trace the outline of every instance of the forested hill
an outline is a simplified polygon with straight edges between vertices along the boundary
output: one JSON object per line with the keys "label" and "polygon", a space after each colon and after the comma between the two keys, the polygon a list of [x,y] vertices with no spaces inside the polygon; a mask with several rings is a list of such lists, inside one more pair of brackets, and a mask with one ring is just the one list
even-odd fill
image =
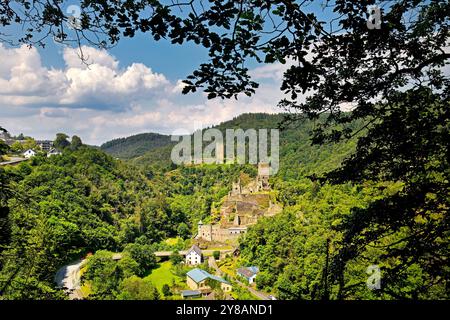
{"label": "forested hill", "polygon": [[[280,132],[280,175],[284,178],[296,178],[315,173],[320,173],[331,170],[339,166],[342,160],[354,150],[355,144],[354,140],[339,143],[335,145],[331,144],[319,146],[311,144],[310,134],[316,124],[312,121],[306,120],[304,122],[284,129]],[[282,114],[250,113],[252,114],[243,114],[230,120],[213,127],[218,129],[224,132],[227,129],[276,129],[283,120],[286,115]],[[169,143],[164,146],[149,148],[148,152],[131,160],[132,162],[140,166],[147,167],[170,168],[171,164],[170,155],[173,143]],[[140,145],[144,145],[145,135],[139,135]],[[110,152],[107,148],[103,150]]]}
{"label": "forested hill", "polygon": [[127,159],[134,158],[140,156],[149,151],[156,148],[171,144],[170,136],[160,134],[156,133],[143,133],[124,138],[120,138],[109,141],[101,145],[100,147],[102,150],[115,157],[123,159]]}
{"label": "forested hill", "polygon": [[151,180],[139,169],[124,161],[116,160],[102,151],[94,148],[69,144],[63,150],[62,155],[48,157],[40,153],[31,159],[16,166],[0,167],[0,299],[64,299],[64,293],[55,287],[54,276],[58,268],[87,254],[105,250],[113,252],[126,252],[117,269],[107,270],[99,278],[99,288],[93,287],[92,299],[112,299],[121,293],[121,284],[130,276],[141,276],[155,266],[153,253],[166,238],[179,236],[184,239],[191,239],[196,229],[196,223],[201,219],[205,220],[210,214],[211,210],[229,191],[231,184],[242,173],[255,175],[254,167],[226,166],[181,167],[165,174],[154,175]]}
{"label": "forested hill", "polygon": [[[154,287],[143,279],[156,266],[153,252],[167,249],[166,239],[179,237],[177,250],[186,248],[197,230],[199,220],[210,223],[235,180],[247,181],[256,175],[256,166],[220,165],[174,166],[169,159],[171,144],[154,148],[144,155],[128,161],[117,160],[100,150],[66,141],[62,154],[50,157],[40,154],[16,166],[0,167],[0,299],[64,299],[63,292],[55,287],[53,277],[59,267],[90,252],[95,253],[86,277],[92,284],[90,299],[130,299],[142,297],[133,290],[134,283],[141,283],[145,296],[154,299]],[[414,203],[409,199],[404,200],[404,181],[364,181],[360,183],[328,184],[307,176],[335,169],[354,150],[355,140],[313,147],[308,134],[314,128],[315,122],[306,121],[281,132],[280,173],[271,179],[273,198],[283,205],[283,212],[273,217],[260,219],[240,240],[240,256],[235,267],[253,265],[260,267],[256,287],[284,299],[448,299],[448,284],[441,275],[448,272],[447,260],[437,260],[448,256],[447,251],[423,250],[417,259],[408,260],[409,248],[403,243],[429,224],[439,226],[446,222],[446,217],[433,207],[426,216],[414,211],[403,220],[398,217],[399,208]],[[221,130],[228,128],[276,128],[284,115],[246,114],[216,126]],[[383,273],[381,290],[373,290],[366,285],[370,268],[380,268]],[[118,263],[111,260],[112,252],[123,252],[123,257]],[[447,233],[429,243],[435,245],[449,240]],[[157,163],[167,166],[166,170],[154,170]],[[385,206],[397,200],[400,206]],[[433,200],[433,192],[425,195]],[[393,226],[390,219],[397,219]]]}

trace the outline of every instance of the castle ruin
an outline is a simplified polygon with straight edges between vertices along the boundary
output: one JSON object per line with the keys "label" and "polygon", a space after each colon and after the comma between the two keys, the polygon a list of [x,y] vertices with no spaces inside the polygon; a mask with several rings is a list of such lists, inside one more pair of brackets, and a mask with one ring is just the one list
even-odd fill
{"label": "castle ruin", "polygon": [[246,233],[249,226],[256,224],[261,217],[273,216],[282,210],[281,206],[272,202],[270,197],[269,168],[269,164],[259,164],[258,169],[258,174],[256,179],[245,186],[242,186],[240,180],[232,184],[232,189],[228,195],[224,200],[220,210],[220,220],[212,224],[203,224],[201,220],[198,225],[198,231],[196,239],[201,239],[205,241],[235,244],[240,236]]}

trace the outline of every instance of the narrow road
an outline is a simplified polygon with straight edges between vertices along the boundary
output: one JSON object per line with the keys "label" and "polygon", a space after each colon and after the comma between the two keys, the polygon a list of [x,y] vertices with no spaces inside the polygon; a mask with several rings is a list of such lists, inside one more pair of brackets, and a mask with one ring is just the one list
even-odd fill
{"label": "narrow road", "polygon": [[86,261],[85,259],[81,259],[64,266],[59,269],[56,274],[54,279],[58,287],[63,288],[68,295],[71,300],[78,299],[83,299],[83,295],[81,291],[81,283],[80,279],[81,277],[80,270],[84,265]]}
{"label": "narrow road", "polygon": [[11,157],[8,161],[0,162],[0,166],[13,165],[19,164],[20,163],[24,161],[26,161],[29,159],[17,157]]}
{"label": "narrow road", "polygon": [[251,293],[255,296],[262,300],[271,300],[268,295],[251,287],[247,285],[235,278],[233,279],[241,286],[247,289]]}
{"label": "narrow road", "polygon": [[223,276],[223,273],[219,268],[214,257],[212,256],[210,256],[208,260],[208,263],[209,267],[215,269],[217,277],[218,276]]}

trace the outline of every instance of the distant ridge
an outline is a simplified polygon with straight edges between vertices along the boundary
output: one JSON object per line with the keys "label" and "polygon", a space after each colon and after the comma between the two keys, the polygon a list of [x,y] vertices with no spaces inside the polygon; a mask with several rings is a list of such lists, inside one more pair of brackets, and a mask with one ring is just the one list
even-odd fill
{"label": "distant ridge", "polygon": [[143,133],[124,138],[120,138],[109,141],[101,145],[100,149],[109,154],[115,157],[123,159],[130,159],[138,157],[144,155],[145,153],[157,148],[163,147],[171,144],[170,136],[156,133]]}
{"label": "distant ridge", "polygon": [[[329,143],[320,146],[311,144],[311,138],[310,134],[318,122],[323,121],[319,119],[315,121],[305,120],[288,127],[280,132],[280,174],[284,177],[297,178],[314,173],[321,173],[329,171],[338,167],[343,159],[350,155],[354,151],[355,145],[355,138],[335,144]],[[226,129],[235,129],[239,128],[245,130],[253,128],[257,130],[262,128],[271,129],[277,129],[284,118],[285,114],[246,113],[212,127],[223,131]],[[170,158],[172,147],[175,143],[170,141],[170,136],[163,136],[167,142],[165,145],[159,146],[152,145],[147,151],[129,160],[134,164],[147,168],[152,167],[158,170],[162,169],[167,170],[175,167]],[[359,127],[359,123],[355,123],[351,126]]]}

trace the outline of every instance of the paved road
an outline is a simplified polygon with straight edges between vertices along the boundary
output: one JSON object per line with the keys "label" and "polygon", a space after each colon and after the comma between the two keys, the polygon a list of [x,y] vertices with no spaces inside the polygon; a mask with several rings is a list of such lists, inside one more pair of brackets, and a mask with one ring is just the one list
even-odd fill
{"label": "paved road", "polygon": [[10,157],[10,159],[8,161],[0,162],[0,166],[9,165],[14,165],[27,160],[29,159],[17,157]]}
{"label": "paved road", "polygon": [[64,288],[66,292],[71,300],[78,299],[83,299],[83,295],[81,291],[81,285],[80,276],[81,278],[80,269],[82,268],[86,261],[85,259],[81,259],[64,266],[58,270],[55,276],[55,281],[60,288]]}
{"label": "paved road", "polygon": [[209,267],[215,269],[217,277],[218,276],[223,276],[223,273],[219,268],[214,257],[212,256],[210,256],[208,260],[208,263]]}
{"label": "paved road", "polygon": [[247,285],[235,278],[233,279],[241,286],[247,289],[248,290],[255,296],[262,300],[271,300],[268,295],[251,287]]}
{"label": "paved road", "polygon": [[268,295],[251,287],[247,286],[246,286],[249,291],[254,295],[262,300],[271,300]]}

